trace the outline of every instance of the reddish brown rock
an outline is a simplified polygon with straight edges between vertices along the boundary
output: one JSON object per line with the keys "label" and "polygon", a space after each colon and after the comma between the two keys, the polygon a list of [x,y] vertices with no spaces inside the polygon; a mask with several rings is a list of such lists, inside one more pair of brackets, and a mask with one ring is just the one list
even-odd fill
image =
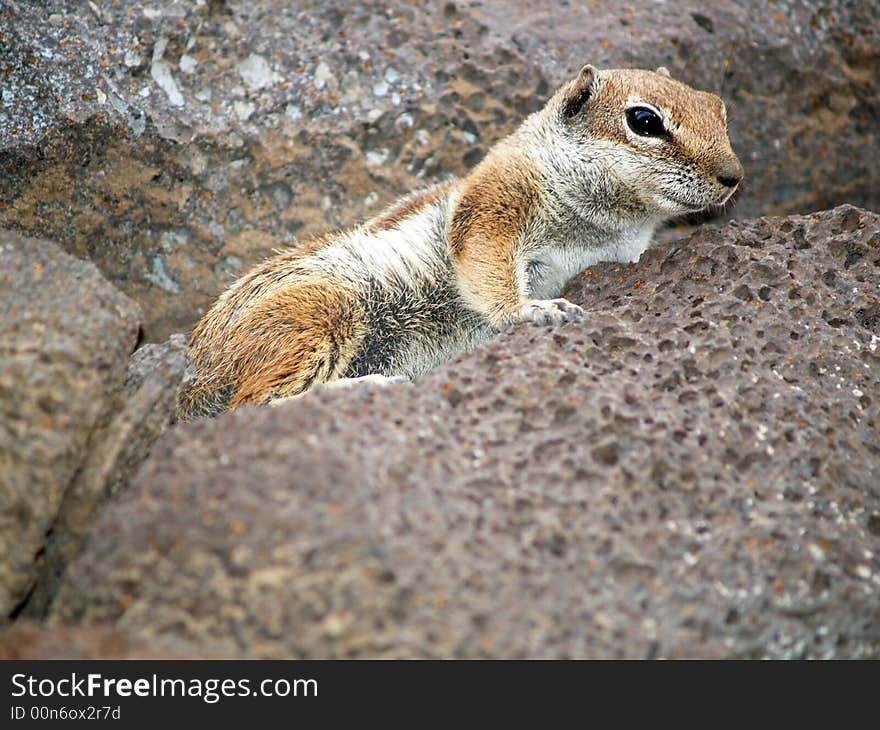
{"label": "reddish brown rock", "polygon": [[21,621],[0,631],[0,661],[22,660],[95,659],[161,659],[182,658],[168,651],[158,652],[120,632],[108,627],[99,627],[64,629],[49,629],[32,621]]}
{"label": "reddish brown rock", "polygon": [[34,585],[36,556],[45,548],[46,536],[58,516],[64,497],[85,461],[94,434],[111,420],[112,393],[123,384],[129,355],[134,350],[142,315],[139,307],[109,284],[91,263],[76,260],[47,241],[28,239],[0,230],[0,442],[0,614],[5,615],[14,609]]}
{"label": "reddish brown rock", "polygon": [[0,527],[0,612],[4,615],[23,610],[37,616],[47,607],[64,564],[78,551],[96,510],[125,485],[175,411],[177,396],[184,373],[186,350],[182,335],[163,345],[149,345],[128,359],[138,340],[142,315],[140,307],[105,280],[93,264],[73,258],[51,243],[0,231]]}
{"label": "reddish brown rock", "polygon": [[208,422],[178,425],[159,441],[132,486],[101,514],[86,552],[70,566],[52,613],[54,624],[109,624],[152,647],[223,656],[307,657],[880,657],[880,215],[846,206],[810,216],[763,219],[703,229],[689,239],[659,246],[634,266],[599,265],[573,282],[566,293],[588,311],[585,320],[555,329],[519,327],[411,385],[350,393],[323,389],[281,407],[244,409]]}

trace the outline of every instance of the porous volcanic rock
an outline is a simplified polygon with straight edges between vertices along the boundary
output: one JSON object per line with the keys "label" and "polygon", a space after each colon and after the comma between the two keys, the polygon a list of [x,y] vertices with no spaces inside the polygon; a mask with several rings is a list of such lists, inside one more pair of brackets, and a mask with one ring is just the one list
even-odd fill
{"label": "porous volcanic rock", "polygon": [[406,0],[341,4],[276,0],[173,0],[101,3],[7,0],[0,9],[0,97],[0,226],[60,241],[68,252],[95,261],[107,277],[144,306],[146,339],[160,342],[173,332],[188,330],[217,294],[238,274],[273,249],[359,220],[400,194],[466,170],[586,61],[605,67],[666,65],[681,80],[722,94],[731,110],[731,139],[748,173],[737,202],[737,216],[805,211],[846,202],[880,209],[878,114],[880,107],[880,3],[839,0],[824,3],[702,2],[559,3],[554,0],[486,0],[482,2],[411,3]]}
{"label": "porous volcanic rock", "polygon": [[121,386],[109,392],[111,420],[92,434],[81,466],[65,493],[58,515],[37,565],[37,583],[24,609],[24,615],[42,617],[52,600],[65,565],[81,548],[85,537],[92,526],[92,517],[98,508],[124,488],[157,439],[175,417],[179,395],[186,376],[187,352],[185,336],[176,333],[166,343],[145,345],[134,352],[129,361],[124,381]]}
{"label": "porous volcanic rock", "polygon": [[0,630],[0,661],[22,660],[97,659],[161,659],[182,658],[167,651],[158,653],[142,643],[133,640],[121,632],[105,627],[97,628],[49,629],[33,621],[22,620]]}
{"label": "porous volcanic rock", "polygon": [[136,345],[142,314],[139,306],[108,283],[93,264],[75,259],[50,242],[24,238],[0,230],[0,528],[0,611],[4,616],[16,607],[34,583],[36,555],[44,548],[47,534],[55,522],[64,498],[95,445],[93,436],[111,421],[114,393],[124,383],[129,355]]}
{"label": "porous volcanic rock", "polygon": [[160,438],[131,487],[101,514],[87,549],[66,573],[51,619],[58,626],[107,624],[158,649],[219,656],[313,657],[880,657],[880,215],[846,206],[814,214],[705,227],[687,240],[661,244],[633,265],[598,265],[570,284],[567,295],[587,309],[586,319],[557,328],[518,327],[435,371],[415,384],[344,392],[325,387],[280,407],[244,408],[214,420],[177,425]]}

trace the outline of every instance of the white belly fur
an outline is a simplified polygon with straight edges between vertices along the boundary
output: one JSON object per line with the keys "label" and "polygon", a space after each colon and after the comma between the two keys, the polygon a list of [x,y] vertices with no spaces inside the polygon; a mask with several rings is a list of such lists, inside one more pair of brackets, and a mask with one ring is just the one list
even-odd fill
{"label": "white belly fur", "polygon": [[645,227],[625,234],[608,243],[599,246],[555,245],[540,250],[533,260],[542,265],[539,272],[530,283],[529,294],[535,298],[554,298],[558,297],[567,281],[573,276],[587,268],[601,262],[615,262],[628,263],[638,261],[641,255],[650,245],[654,227]]}

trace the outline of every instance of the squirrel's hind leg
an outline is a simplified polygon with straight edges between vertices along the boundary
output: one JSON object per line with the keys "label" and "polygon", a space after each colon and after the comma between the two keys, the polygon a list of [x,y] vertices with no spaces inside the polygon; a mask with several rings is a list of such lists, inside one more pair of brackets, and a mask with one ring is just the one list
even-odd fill
{"label": "squirrel's hind leg", "polygon": [[352,293],[329,282],[299,284],[281,289],[267,296],[250,310],[245,318],[236,323],[236,329],[241,331],[241,367],[236,379],[238,386],[231,403],[232,407],[246,403],[265,403],[272,400],[300,395],[315,385],[341,379],[367,333],[361,307]]}

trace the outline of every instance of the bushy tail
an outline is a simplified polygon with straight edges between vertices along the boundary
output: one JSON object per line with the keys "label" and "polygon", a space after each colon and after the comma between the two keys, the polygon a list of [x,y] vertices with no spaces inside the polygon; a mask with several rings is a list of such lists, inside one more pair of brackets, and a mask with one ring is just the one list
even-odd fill
{"label": "bushy tail", "polygon": [[194,377],[184,388],[179,402],[178,417],[181,421],[213,416],[241,405],[264,403],[274,398],[299,395],[315,385],[342,377],[367,334],[362,308],[352,293],[329,282],[293,284],[262,295],[231,317],[227,301],[220,300],[205,316],[190,337],[190,354],[194,370]]}
{"label": "bushy tail", "polygon": [[235,389],[233,384],[229,383],[221,384],[210,384],[204,381],[199,381],[193,373],[192,383],[184,384],[178,403],[177,412],[177,421],[182,422],[191,421],[196,419],[213,417],[222,413],[229,409]]}

